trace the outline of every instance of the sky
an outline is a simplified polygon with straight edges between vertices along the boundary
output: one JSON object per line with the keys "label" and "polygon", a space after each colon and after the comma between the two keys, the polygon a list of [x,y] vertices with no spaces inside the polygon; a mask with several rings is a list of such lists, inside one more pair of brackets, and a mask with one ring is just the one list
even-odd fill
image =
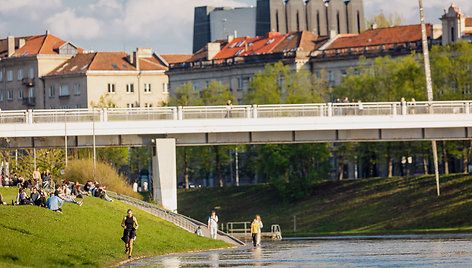
{"label": "sky", "polygon": [[[256,0],[79,0],[0,0],[0,39],[10,35],[19,36],[42,34],[48,29],[55,35],[87,50],[98,51],[122,51],[131,52],[137,47],[152,47],[154,51],[160,54],[191,54],[193,27],[193,10],[195,6],[209,5],[214,6],[247,6],[256,4]],[[395,13],[399,14],[403,17],[406,24],[415,24],[419,22],[418,0],[364,0],[364,6],[366,18],[378,14],[382,11],[386,14]],[[472,0],[423,0],[426,22],[440,23],[439,18],[447,7],[453,2],[466,15],[472,16]]]}

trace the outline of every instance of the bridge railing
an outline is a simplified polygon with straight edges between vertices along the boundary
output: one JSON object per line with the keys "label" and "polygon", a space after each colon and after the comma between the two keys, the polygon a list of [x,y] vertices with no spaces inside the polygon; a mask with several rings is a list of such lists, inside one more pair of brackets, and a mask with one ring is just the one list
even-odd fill
{"label": "bridge railing", "polygon": [[470,114],[472,101],[460,101],[416,102],[409,102],[335,103],[297,104],[251,105],[217,106],[190,106],[168,107],[128,108],[84,109],[63,109],[57,110],[53,109],[37,110],[16,110],[0,111],[0,123],[10,124],[15,123],[58,123],[81,122],[138,121],[210,119],[243,119],[297,117],[329,117],[352,116],[389,116],[406,115],[433,114]]}

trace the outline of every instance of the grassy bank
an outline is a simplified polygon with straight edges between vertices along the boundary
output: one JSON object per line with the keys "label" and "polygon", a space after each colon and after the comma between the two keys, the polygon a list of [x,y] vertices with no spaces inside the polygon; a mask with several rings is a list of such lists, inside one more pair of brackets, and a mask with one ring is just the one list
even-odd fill
{"label": "grassy bank", "polygon": [[[124,252],[124,244],[120,239],[122,235],[121,220],[129,206],[118,201],[108,202],[98,198],[87,197],[82,207],[68,203],[64,203],[62,215],[43,208],[31,206],[0,206],[0,267],[62,267],[66,266],[95,267],[101,267],[110,265],[126,259]],[[186,232],[166,222],[137,209],[133,209],[140,225],[138,230],[133,257],[151,256],[169,253],[190,251],[224,247],[229,246],[223,242],[200,237],[194,234]],[[6,202],[10,204],[17,192],[17,188],[0,188]]]}
{"label": "grassy bank", "polygon": [[294,203],[284,203],[275,190],[268,185],[259,185],[235,187],[180,190],[178,194],[178,202],[179,212],[200,220],[206,220],[209,211],[214,207],[221,207],[218,211],[220,222],[237,221],[250,221],[256,213],[261,214],[266,228],[270,228],[270,224],[275,223],[280,224],[283,232],[290,235],[293,230],[293,215],[297,216],[297,233],[292,235],[332,234],[349,233],[384,233],[436,231],[468,231],[472,229],[472,176],[460,174],[441,177],[441,196],[437,198],[435,181],[432,176],[425,176],[409,178],[377,178],[357,180],[333,181],[317,182],[313,184],[311,197]]}

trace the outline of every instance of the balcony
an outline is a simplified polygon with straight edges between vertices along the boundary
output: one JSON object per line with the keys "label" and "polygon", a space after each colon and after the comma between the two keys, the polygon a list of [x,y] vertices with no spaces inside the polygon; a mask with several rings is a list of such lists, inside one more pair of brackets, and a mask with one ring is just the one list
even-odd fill
{"label": "balcony", "polygon": [[23,84],[29,87],[33,87],[34,85],[34,78],[23,78],[22,81]]}
{"label": "balcony", "polygon": [[28,106],[35,106],[35,97],[24,97],[23,100],[23,105]]}

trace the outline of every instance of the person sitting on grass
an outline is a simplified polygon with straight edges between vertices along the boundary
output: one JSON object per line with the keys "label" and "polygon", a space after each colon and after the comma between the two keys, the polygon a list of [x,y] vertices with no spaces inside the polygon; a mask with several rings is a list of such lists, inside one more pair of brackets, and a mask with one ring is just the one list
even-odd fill
{"label": "person sitting on grass", "polygon": [[62,187],[59,185],[56,186],[56,190],[54,193],[55,196],[57,196],[66,202],[73,203],[73,204],[77,204],[78,206],[82,206],[83,202],[83,200],[82,200],[79,202],[75,201],[71,196],[66,194],[65,191],[66,191],[66,187],[65,185]]}
{"label": "person sitting on grass", "polygon": [[109,202],[113,202],[113,201],[107,194],[104,186],[98,185],[96,185],[97,187],[95,191],[95,197],[100,197],[98,198],[104,199]]}
{"label": "person sitting on grass", "polygon": [[84,191],[89,193],[92,194],[93,197],[93,192],[92,192],[95,187],[95,186],[91,180],[88,180],[86,184],[84,186]]}
{"label": "person sitting on grass", "polygon": [[36,202],[35,201],[35,205],[46,208],[47,207],[46,200],[46,195],[44,191],[45,190],[40,190],[40,196]]}
{"label": "person sitting on grass", "polygon": [[21,189],[20,187],[19,192],[17,195],[17,204],[20,205],[32,205],[33,203],[33,202],[29,200],[29,198],[22,187]]}
{"label": "person sitting on grass", "polygon": [[64,201],[53,193],[52,192],[51,197],[48,198],[46,204],[48,209],[62,214],[62,211],[61,206],[62,206]]}
{"label": "person sitting on grass", "polygon": [[38,191],[36,187],[33,187],[31,190],[30,198],[32,202],[36,205],[37,205],[37,203],[40,197],[40,193]]}
{"label": "person sitting on grass", "polygon": [[75,185],[72,187],[71,195],[77,197],[82,198],[83,200],[84,196],[84,195],[88,195],[89,194],[85,192],[80,189],[80,186],[78,182],[77,181],[73,184]]}
{"label": "person sitting on grass", "polygon": [[3,197],[0,191],[0,205],[7,204],[3,201]]}

